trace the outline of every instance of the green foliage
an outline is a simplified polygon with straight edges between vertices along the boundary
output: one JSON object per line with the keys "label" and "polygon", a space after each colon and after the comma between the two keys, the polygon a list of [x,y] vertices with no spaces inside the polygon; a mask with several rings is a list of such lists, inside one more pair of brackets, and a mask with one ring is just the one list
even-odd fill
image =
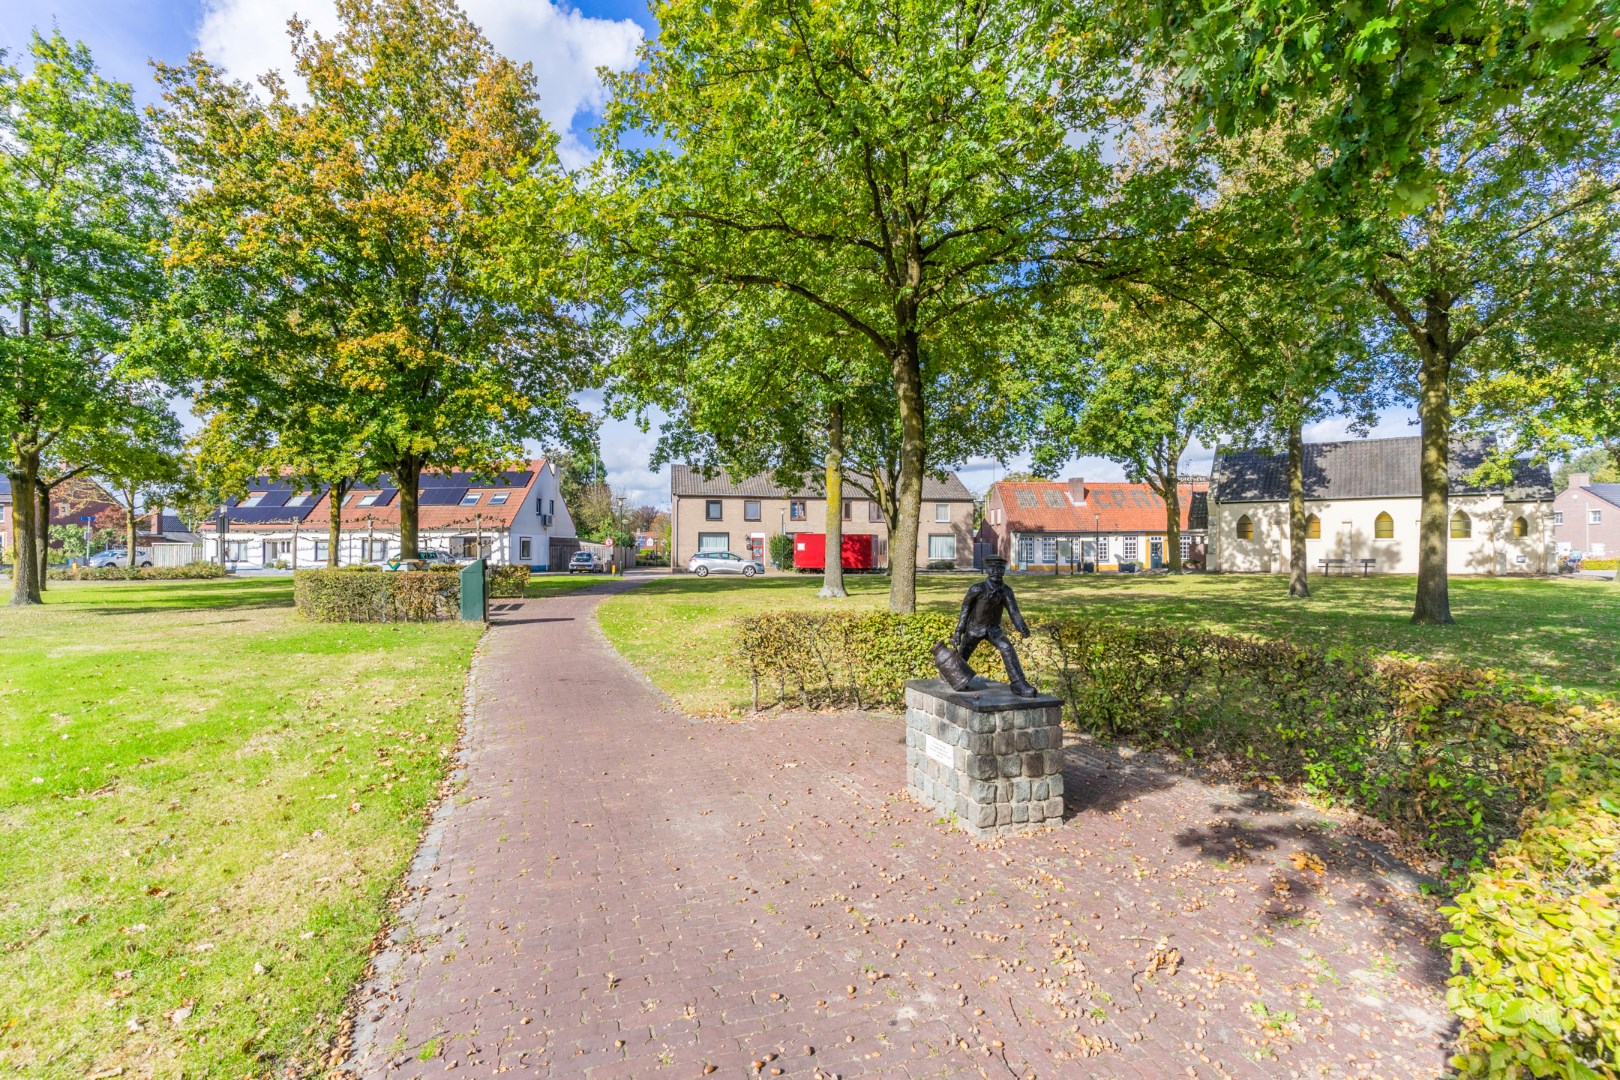
{"label": "green foliage", "polygon": [[49,571],[49,581],[140,581],[163,580],[202,580],[224,578],[227,572],[216,562],[195,562],[186,565],[158,567],[139,567],[117,566],[55,568]]}
{"label": "green foliage", "polygon": [[417,622],[459,619],[460,583],[457,574],[413,570],[393,572],[360,573],[349,570],[311,569],[294,573],[294,600],[299,612],[312,620],[326,622]]}
{"label": "green foliage", "polygon": [[768,542],[769,559],[777,568],[788,569],[793,568],[795,546],[794,539],[791,535],[780,533],[770,535]]}
{"label": "green foliage", "polygon": [[1502,845],[1490,867],[1479,872],[1447,910],[1453,931],[1443,939],[1453,950],[1448,1004],[1464,1023],[1453,1065],[1465,1077],[1546,1077],[1612,1080],[1620,1076],[1620,854],[1620,715],[1611,706],[1601,719],[1587,716],[1575,744],[1557,753],[1547,771],[1548,798],[1525,814],[1521,836]]}
{"label": "green foliage", "polygon": [[1571,473],[1585,473],[1591,476],[1593,483],[1620,483],[1620,465],[1605,448],[1591,448],[1572,455],[1566,460],[1559,463],[1553,471],[1554,489],[1560,493],[1570,486]]}
{"label": "green foliage", "polygon": [[506,598],[523,597],[531,578],[531,569],[524,565],[486,566],[486,575],[487,595],[491,598]]}
{"label": "green foliage", "polygon": [[1581,565],[1583,570],[1620,570],[1620,558],[1585,558]]}

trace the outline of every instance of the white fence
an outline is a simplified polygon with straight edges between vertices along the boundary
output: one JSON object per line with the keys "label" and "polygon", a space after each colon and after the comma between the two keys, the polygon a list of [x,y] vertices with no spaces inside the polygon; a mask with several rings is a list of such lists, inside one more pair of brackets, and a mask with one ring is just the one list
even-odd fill
{"label": "white fence", "polygon": [[154,567],[176,567],[204,561],[204,551],[202,543],[153,543],[150,547],[150,561]]}

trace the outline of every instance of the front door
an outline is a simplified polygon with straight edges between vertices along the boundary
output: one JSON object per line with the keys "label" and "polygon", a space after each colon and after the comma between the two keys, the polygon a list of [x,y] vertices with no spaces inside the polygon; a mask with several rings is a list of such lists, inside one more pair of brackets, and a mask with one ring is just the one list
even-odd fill
{"label": "front door", "polygon": [[763,534],[753,534],[748,537],[748,560],[762,567],[764,566],[765,540]]}
{"label": "front door", "polygon": [[1150,538],[1150,567],[1155,569],[1160,568],[1164,565],[1164,539],[1160,537]]}

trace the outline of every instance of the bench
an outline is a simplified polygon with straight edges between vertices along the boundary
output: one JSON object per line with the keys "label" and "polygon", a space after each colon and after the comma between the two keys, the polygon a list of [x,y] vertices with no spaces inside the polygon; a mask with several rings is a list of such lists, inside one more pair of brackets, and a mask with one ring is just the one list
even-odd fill
{"label": "bench", "polygon": [[1340,568],[1344,574],[1348,574],[1352,563],[1357,563],[1362,567],[1363,577],[1369,576],[1371,568],[1376,565],[1376,559],[1370,558],[1355,559],[1355,560],[1340,558],[1324,558],[1318,561],[1323,576],[1329,576],[1333,568]]}

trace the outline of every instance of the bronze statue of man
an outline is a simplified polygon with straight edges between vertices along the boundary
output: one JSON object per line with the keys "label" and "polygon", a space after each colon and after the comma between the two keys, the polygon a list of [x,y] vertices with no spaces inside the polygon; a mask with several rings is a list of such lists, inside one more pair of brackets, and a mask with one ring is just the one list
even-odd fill
{"label": "bronze statue of man", "polygon": [[1009,687],[1015,695],[1033,698],[1039,692],[1026,678],[1013,644],[1001,626],[1004,611],[1010,617],[1013,627],[1026,639],[1029,635],[1029,629],[1019,610],[1012,588],[1003,581],[1007,562],[1001,556],[991,555],[984,559],[986,578],[970,587],[963,600],[958,622],[950,643],[965,664],[981,641],[987,641],[1000,652],[1008,675]]}

